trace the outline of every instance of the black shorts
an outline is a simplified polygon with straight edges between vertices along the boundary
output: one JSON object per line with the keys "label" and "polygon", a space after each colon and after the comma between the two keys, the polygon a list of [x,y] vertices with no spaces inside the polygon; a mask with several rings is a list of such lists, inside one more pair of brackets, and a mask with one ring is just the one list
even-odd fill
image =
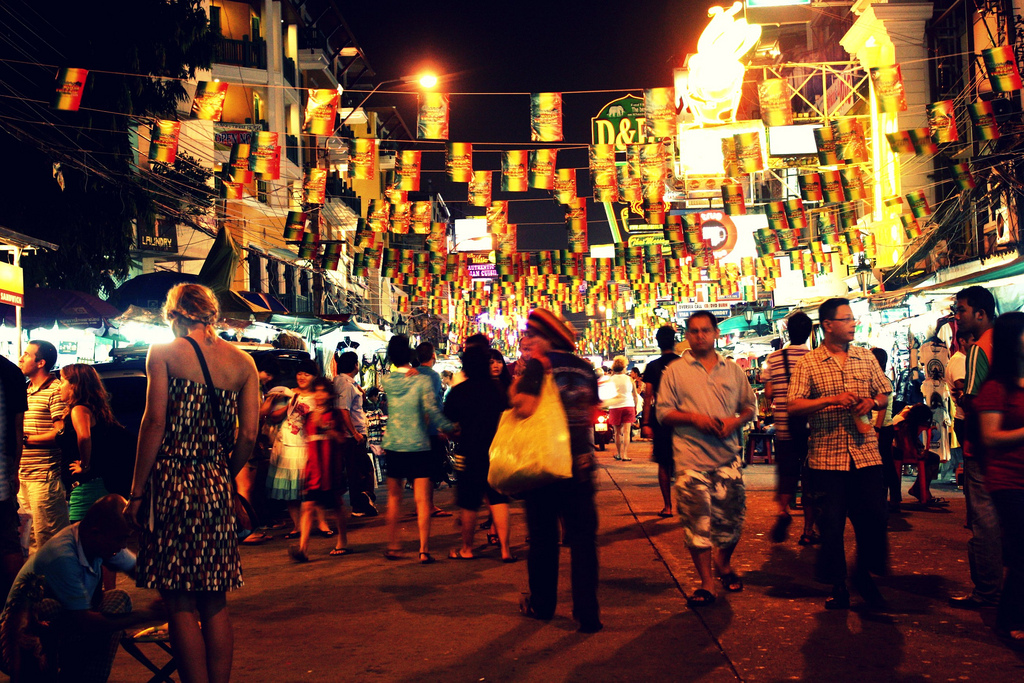
{"label": "black shorts", "polygon": [[468,457],[464,458],[465,468],[459,472],[456,487],[456,505],[462,509],[475,511],[479,509],[485,496],[490,505],[509,503],[509,498],[491,488],[487,481],[489,462],[486,456],[482,458]]}
{"label": "black shorts", "polygon": [[401,479],[417,479],[430,478],[437,468],[433,460],[432,451],[408,452],[401,452],[385,450],[386,474],[388,478]]}
{"label": "black shorts", "polygon": [[310,490],[303,493],[302,498],[302,502],[312,502],[322,508],[329,509],[334,509],[340,507],[340,496],[345,491],[325,490],[321,490]]}
{"label": "black shorts", "polygon": [[801,476],[801,472],[808,453],[808,442],[801,440],[783,440],[776,438],[774,444],[776,458],[777,480],[777,493],[794,495]]}
{"label": "black shorts", "polygon": [[673,432],[673,428],[669,427],[665,427],[657,424],[652,424],[652,460],[656,462],[659,466],[667,470],[670,477],[674,476],[674,455],[672,443]]}

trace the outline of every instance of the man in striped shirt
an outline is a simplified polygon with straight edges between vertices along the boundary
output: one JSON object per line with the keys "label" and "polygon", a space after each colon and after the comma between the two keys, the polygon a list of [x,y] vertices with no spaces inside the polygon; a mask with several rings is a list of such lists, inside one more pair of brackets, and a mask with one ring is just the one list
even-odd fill
{"label": "man in striped shirt", "polygon": [[966,609],[976,609],[998,604],[1002,585],[1003,569],[999,520],[992,500],[984,485],[983,462],[977,415],[972,409],[972,402],[987,377],[992,354],[992,330],[996,316],[994,296],[982,286],[972,286],[958,292],[956,298],[955,315],[959,329],[972,333],[975,340],[967,356],[964,393],[959,402],[965,413],[967,426],[964,450],[964,490],[967,506],[968,524],[972,533],[968,546],[970,573],[974,587],[970,595],[950,597],[950,606]]}
{"label": "man in striped shirt", "polygon": [[[775,428],[775,444],[777,475],[776,499],[779,511],[771,533],[771,542],[780,543],[786,539],[791,517],[788,508],[794,498],[802,467],[808,451],[807,428],[795,429],[796,439],[790,430],[787,406],[787,396],[791,377],[799,360],[810,350],[805,346],[813,327],[813,321],[804,313],[798,312],[789,317],[787,327],[790,343],[787,347],[773,352],[767,357],[762,375],[766,396],[772,403]],[[804,504],[804,529],[799,541],[800,545],[815,544],[813,507]],[[805,426],[807,419],[801,418]]]}
{"label": "man in striped shirt", "polygon": [[28,408],[24,418],[24,448],[20,465],[20,486],[18,501],[21,509],[32,515],[32,532],[30,540],[30,552],[34,552],[59,531],[69,524],[69,513],[65,489],[61,479],[61,452],[56,442],[57,435],[63,428],[63,421],[66,405],[61,395],[61,381],[52,372],[57,359],[57,350],[50,342],[39,340],[30,341],[19,361],[19,367],[27,380]]}

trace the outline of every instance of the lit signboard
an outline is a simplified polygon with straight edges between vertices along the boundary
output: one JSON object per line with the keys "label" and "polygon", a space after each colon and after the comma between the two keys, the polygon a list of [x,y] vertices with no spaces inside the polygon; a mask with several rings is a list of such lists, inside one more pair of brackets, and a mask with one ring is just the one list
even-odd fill
{"label": "lit signboard", "polygon": [[804,125],[774,126],[767,128],[768,139],[768,155],[777,157],[812,156],[817,154],[817,147],[814,137],[814,130],[822,126],[819,124],[808,124]]}
{"label": "lit signboard", "polygon": [[493,237],[488,231],[486,219],[482,218],[454,219],[455,250],[459,252],[488,252],[493,250]]}

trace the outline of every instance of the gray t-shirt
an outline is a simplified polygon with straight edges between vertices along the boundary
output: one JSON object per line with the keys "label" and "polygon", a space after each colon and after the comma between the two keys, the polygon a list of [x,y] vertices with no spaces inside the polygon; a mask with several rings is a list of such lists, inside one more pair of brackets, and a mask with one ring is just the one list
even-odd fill
{"label": "gray t-shirt", "polygon": [[337,397],[337,408],[348,411],[353,425],[358,433],[367,436],[367,426],[363,408],[363,392],[352,377],[345,374],[340,374],[334,378],[334,384]]}

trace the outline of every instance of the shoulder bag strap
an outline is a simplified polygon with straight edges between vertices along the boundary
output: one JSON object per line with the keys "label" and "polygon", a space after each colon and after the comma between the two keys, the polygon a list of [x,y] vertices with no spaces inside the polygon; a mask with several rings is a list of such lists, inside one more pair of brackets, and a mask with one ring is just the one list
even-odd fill
{"label": "shoulder bag strap", "polygon": [[787,386],[791,380],[791,376],[790,365],[788,359],[788,348],[782,349],[783,366],[786,378]]}
{"label": "shoulder bag strap", "polygon": [[183,337],[190,343],[196,354],[200,364],[208,390],[210,400],[211,410],[217,430],[218,440],[225,453],[230,453],[231,449],[226,443],[223,437],[226,431],[223,426],[221,419],[221,414],[218,395],[203,354],[199,345],[195,340],[187,336]]}

